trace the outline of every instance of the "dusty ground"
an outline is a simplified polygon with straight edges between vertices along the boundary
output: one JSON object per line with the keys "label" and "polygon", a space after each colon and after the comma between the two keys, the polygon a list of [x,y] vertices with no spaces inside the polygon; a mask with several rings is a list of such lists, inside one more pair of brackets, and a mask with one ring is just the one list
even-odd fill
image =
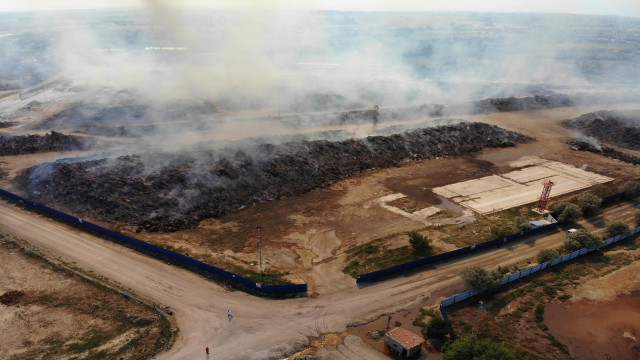
{"label": "dusty ground", "polygon": [[31,252],[27,252],[0,233],[0,329],[0,346],[3,350],[0,354],[0,359],[66,359],[72,357],[79,359],[102,359],[106,358],[137,359],[161,350],[171,338],[170,324],[161,314],[133,300],[127,300],[120,294],[90,282],[61,266],[48,263]]}
{"label": "dusty ground", "polygon": [[599,278],[591,279],[569,292],[574,296],[567,302],[549,304],[545,310],[545,322],[549,327],[551,333],[569,348],[571,356],[577,359],[640,359],[640,262],[636,261],[632,264]]}
{"label": "dusty ground", "polygon": [[[504,292],[484,299],[483,308],[479,309],[479,297],[462,305],[450,308],[449,314],[457,333],[462,336],[474,330],[502,342],[525,358],[530,359],[607,359],[606,354],[613,359],[637,359],[640,352],[638,337],[640,320],[638,293],[640,278],[638,274],[640,254],[638,247],[639,239],[623,242],[604,252],[597,252],[575,261],[535,276],[530,281],[520,282],[506,288]],[[614,216],[604,216],[607,221],[622,219],[629,221],[630,217],[618,213]]]}

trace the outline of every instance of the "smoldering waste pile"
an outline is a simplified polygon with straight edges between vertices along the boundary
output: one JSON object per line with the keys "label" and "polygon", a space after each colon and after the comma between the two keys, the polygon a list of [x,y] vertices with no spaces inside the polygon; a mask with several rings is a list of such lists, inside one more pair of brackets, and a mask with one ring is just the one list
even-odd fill
{"label": "smoldering waste pile", "polygon": [[41,135],[28,135],[16,136],[0,135],[0,156],[9,155],[31,154],[40,152],[55,151],[86,150],[93,145],[94,141],[89,139],[71,135],[66,135],[53,131],[49,134]]}
{"label": "smoldering waste pile", "polygon": [[42,202],[60,207],[80,215],[111,221],[131,224],[148,231],[173,231],[194,226],[202,219],[220,217],[248,206],[276,199],[299,195],[371,169],[398,166],[409,161],[478,151],[488,147],[508,147],[531,140],[525,136],[490,125],[478,123],[461,123],[453,125],[417,129],[389,136],[371,136],[364,139],[353,139],[342,141],[296,141],[279,145],[261,144],[240,148],[220,150],[203,149],[177,153],[154,153],[71,163],[48,163],[31,168],[16,180],[27,191],[29,196]]}
{"label": "smoldering waste pile", "polygon": [[564,122],[564,125],[578,131],[587,137],[591,137],[600,141],[635,150],[640,150],[640,110],[630,110],[628,111],[600,111],[584,114],[578,117]]}
{"label": "smoldering waste pile", "polygon": [[591,143],[583,141],[573,139],[568,142],[572,149],[579,151],[591,152],[597,154],[614,159],[626,162],[635,165],[640,164],[640,158],[632,155],[621,152],[609,147],[603,145]]}

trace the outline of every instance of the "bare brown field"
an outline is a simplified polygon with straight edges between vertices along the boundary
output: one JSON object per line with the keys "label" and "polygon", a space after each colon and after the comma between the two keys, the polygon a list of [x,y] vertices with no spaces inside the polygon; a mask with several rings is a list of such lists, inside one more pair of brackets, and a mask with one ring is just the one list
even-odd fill
{"label": "bare brown field", "polygon": [[165,347],[172,339],[171,326],[163,314],[137,301],[125,299],[123,295],[77,274],[65,267],[46,262],[35,253],[24,249],[0,233],[0,319],[0,336],[1,359],[94,359],[114,358],[123,359],[137,359],[152,355]]}

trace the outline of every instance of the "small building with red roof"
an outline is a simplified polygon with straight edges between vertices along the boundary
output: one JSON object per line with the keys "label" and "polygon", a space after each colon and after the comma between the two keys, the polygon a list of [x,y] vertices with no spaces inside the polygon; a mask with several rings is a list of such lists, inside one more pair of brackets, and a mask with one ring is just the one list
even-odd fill
{"label": "small building with red roof", "polygon": [[396,327],[387,332],[384,340],[387,346],[395,353],[401,357],[408,358],[421,352],[422,346],[425,340],[424,338],[406,329],[400,327]]}

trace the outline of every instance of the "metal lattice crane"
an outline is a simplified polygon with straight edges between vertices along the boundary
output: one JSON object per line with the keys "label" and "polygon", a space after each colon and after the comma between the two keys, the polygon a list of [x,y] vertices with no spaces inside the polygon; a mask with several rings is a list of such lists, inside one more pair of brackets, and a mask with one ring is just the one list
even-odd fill
{"label": "metal lattice crane", "polygon": [[541,194],[538,200],[538,204],[537,209],[541,214],[545,211],[550,199],[550,194],[551,188],[556,184],[550,180],[547,180],[543,182],[544,187]]}

